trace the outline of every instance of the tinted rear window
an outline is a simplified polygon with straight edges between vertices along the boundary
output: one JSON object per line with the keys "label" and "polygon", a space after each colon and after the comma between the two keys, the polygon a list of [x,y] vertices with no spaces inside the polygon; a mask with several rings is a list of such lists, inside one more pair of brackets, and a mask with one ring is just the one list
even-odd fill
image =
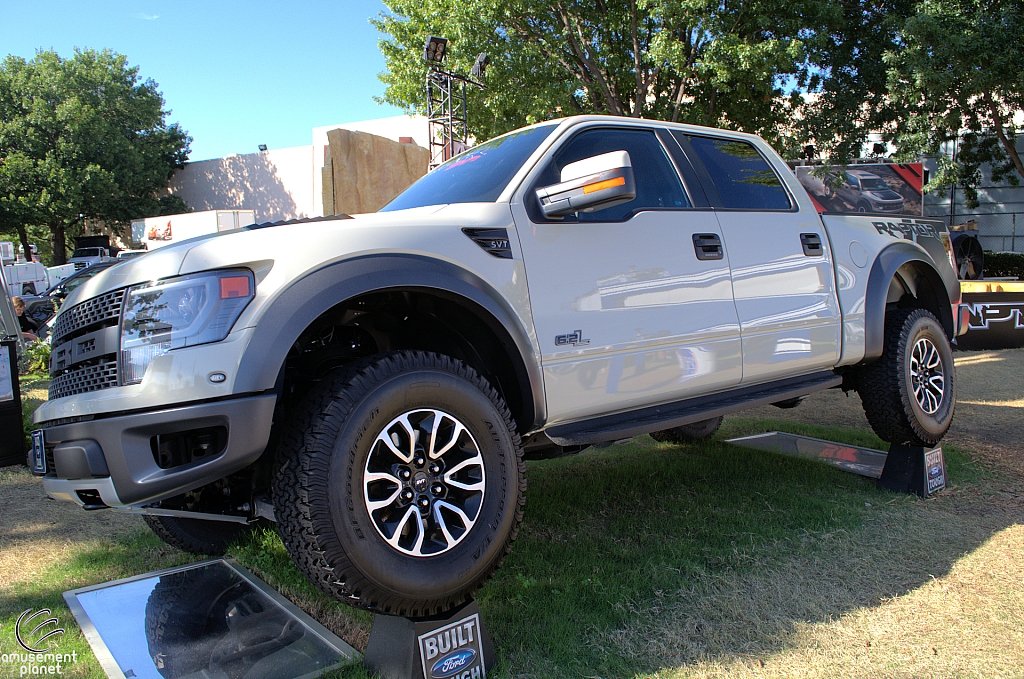
{"label": "tinted rear window", "polygon": [[380,211],[384,212],[433,205],[474,202],[494,202],[508,183],[529,157],[550,134],[555,129],[556,125],[543,125],[508,134],[483,144],[463,153],[433,170],[420,179]]}
{"label": "tinted rear window", "polygon": [[779,177],[753,145],[742,141],[691,136],[688,141],[707,170],[718,193],[722,207],[736,209],[773,210],[788,210],[791,206],[789,197]]}

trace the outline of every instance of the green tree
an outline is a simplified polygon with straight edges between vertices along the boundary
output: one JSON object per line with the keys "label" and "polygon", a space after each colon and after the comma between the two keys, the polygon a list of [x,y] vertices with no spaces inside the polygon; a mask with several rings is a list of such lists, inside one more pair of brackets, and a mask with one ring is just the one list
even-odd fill
{"label": "green tree", "polygon": [[191,139],[178,124],[168,124],[164,101],[154,81],[140,79],[137,67],[129,66],[126,57],[111,51],[77,50],[72,58],[64,59],[52,51],[41,51],[30,61],[10,55],[0,63],[0,229],[16,229],[24,247],[28,245],[26,225],[43,224],[49,227],[54,264],[65,263],[67,238],[80,231],[86,219],[101,220],[113,226],[125,225],[131,218],[160,214],[169,201],[159,198],[173,174],[186,161]]}
{"label": "green tree", "polygon": [[903,157],[912,158],[922,155],[937,155],[946,142],[957,142],[956,159],[940,155],[940,170],[930,183],[931,188],[958,185],[964,189],[969,207],[977,207],[977,187],[981,180],[981,165],[989,162],[993,181],[1006,180],[1015,187],[1024,176],[1024,167],[1016,147],[1018,131],[1013,122],[1014,115],[1024,108],[1024,7],[1019,0],[928,0],[919,4],[917,13],[906,21],[898,47],[886,53],[885,62],[889,69],[890,96],[908,107],[903,121],[890,135]]}
{"label": "green tree", "polygon": [[835,13],[828,4],[809,0],[585,0],[384,0],[389,10],[373,22],[387,37],[379,43],[389,69],[380,76],[387,86],[383,101],[422,112],[425,67],[420,56],[426,35],[443,35],[451,40],[448,68],[467,73],[478,51],[491,54],[486,91],[471,93],[469,129],[481,139],[560,114],[597,113],[664,119],[725,127],[778,137],[800,99],[788,96],[783,86],[806,69],[806,55],[801,33],[827,26],[826,14]]}
{"label": "green tree", "polygon": [[822,12],[818,26],[808,23],[801,33],[807,54],[806,64],[793,85],[802,94],[791,129],[791,141],[794,147],[814,144],[819,155],[828,157],[832,164],[844,165],[860,156],[870,133],[898,128],[906,113],[901,102],[890,96],[884,55],[896,48],[903,23],[915,13],[917,0],[846,0],[828,4],[828,12]]}

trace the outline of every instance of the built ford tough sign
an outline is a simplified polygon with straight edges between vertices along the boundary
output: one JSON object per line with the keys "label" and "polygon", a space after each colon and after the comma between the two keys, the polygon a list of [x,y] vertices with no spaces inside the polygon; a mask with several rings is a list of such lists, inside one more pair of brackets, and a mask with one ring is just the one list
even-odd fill
{"label": "built ford tough sign", "polygon": [[[955,377],[949,342],[966,328],[947,232],[941,222],[883,214],[821,215],[781,158],[758,137],[713,129],[615,117],[577,117],[535,125],[483,143],[435,169],[377,213],[263,225],[172,244],[98,274],[68,297],[54,325],[50,399],[36,411],[33,465],[49,495],[84,505],[138,511],[165,541],[195,553],[216,554],[240,531],[258,520],[274,520],[295,563],[319,588],[345,602],[375,611],[412,617],[437,614],[459,605],[486,581],[507,554],[524,515],[525,461],[643,434],[678,443],[713,434],[724,414],[767,403],[790,408],[811,392],[835,387],[860,392],[869,422],[882,440],[932,446],[945,435],[954,411]],[[466,660],[447,654],[437,677]]]}

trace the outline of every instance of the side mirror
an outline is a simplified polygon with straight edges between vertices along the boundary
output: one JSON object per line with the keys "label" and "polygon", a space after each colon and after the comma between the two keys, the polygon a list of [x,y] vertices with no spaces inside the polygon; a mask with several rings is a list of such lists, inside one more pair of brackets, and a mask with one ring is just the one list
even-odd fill
{"label": "side mirror", "polygon": [[567,165],[562,169],[560,183],[536,190],[544,215],[549,218],[561,217],[578,212],[608,208],[634,199],[636,195],[634,177],[628,151],[616,151],[584,159]]}

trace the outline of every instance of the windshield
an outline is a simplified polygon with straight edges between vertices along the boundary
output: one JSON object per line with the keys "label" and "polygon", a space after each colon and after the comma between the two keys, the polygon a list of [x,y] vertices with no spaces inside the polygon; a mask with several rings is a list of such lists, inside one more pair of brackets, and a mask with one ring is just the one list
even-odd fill
{"label": "windshield", "polygon": [[420,179],[380,211],[385,212],[440,204],[495,201],[511,179],[527,159],[553,131],[557,125],[547,124],[511,133],[470,149],[435,169]]}
{"label": "windshield", "polygon": [[61,289],[64,294],[68,294],[88,280],[107,268],[100,263],[84,269],[72,276],[56,284],[42,294],[47,295]]}
{"label": "windshield", "polygon": [[890,189],[888,185],[883,179],[875,177],[870,178],[866,177],[862,177],[860,181],[861,181],[862,190],[869,191],[877,191]]}
{"label": "windshield", "polygon": [[80,248],[75,250],[72,257],[86,257],[99,256],[102,254],[100,248]]}

